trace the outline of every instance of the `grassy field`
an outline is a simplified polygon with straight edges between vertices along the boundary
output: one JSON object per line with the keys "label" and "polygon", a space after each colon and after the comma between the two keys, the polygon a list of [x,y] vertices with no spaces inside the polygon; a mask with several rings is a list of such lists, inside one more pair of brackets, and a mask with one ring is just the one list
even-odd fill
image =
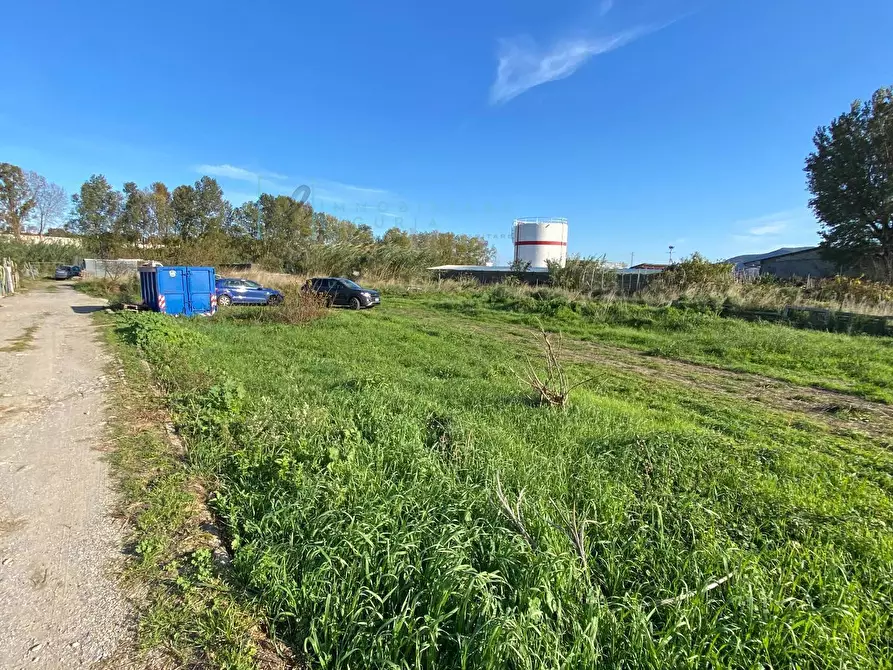
{"label": "grassy field", "polygon": [[[212,505],[233,550],[233,578],[268,623],[271,635],[288,643],[313,666],[332,668],[890,667],[893,644],[893,421],[885,403],[892,400],[893,351],[885,340],[750,324],[695,312],[598,306],[584,313],[562,304],[520,303],[510,294],[391,297],[378,311],[338,311],[302,327],[267,323],[236,309],[212,319],[176,320],[150,315],[120,317],[119,336],[142,350],[169,397],[176,424],[186,440],[189,465],[212,489]],[[565,332],[570,380],[592,377],[563,410],[538,406],[513,373],[537,353],[533,325]]]}

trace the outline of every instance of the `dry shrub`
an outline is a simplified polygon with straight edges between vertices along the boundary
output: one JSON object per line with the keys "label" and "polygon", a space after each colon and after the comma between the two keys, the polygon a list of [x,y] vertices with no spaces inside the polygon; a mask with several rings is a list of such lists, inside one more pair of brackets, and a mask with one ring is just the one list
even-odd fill
{"label": "dry shrub", "polygon": [[312,291],[303,291],[296,284],[282,289],[285,297],[283,303],[268,309],[271,320],[294,325],[299,325],[311,322],[324,316],[327,312],[326,296]]}
{"label": "dry shrub", "polygon": [[303,325],[323,317],[328,313],[325,296],[313,292],[300,290],[299,285],[279,286],[284,295],[283,303],[273,306],[233,306],[221,309],[217,312],[225,318],[254,323],[279,323],[293,325]]}
{"label": "dry shrub", "polygon": [[569,383],[561,363],[562,339],[560,332],[557,337],[557,341],[553,343],[548,334],[541,328],[540,333],[540,342],[545,362],[545,374],[541,377],[528,357],[526,361],[526,376],[515,374],[521,382],[531,387],[537,394],[540,405],[564,407],[567,403],[572,390],[592,380],[592,376],[573,384]]}

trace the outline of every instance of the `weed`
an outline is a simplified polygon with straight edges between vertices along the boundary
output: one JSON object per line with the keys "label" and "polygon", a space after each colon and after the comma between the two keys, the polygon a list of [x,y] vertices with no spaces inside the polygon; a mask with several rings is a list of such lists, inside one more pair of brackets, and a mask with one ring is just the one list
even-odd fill
{"label": "weed", "polygon": [[[806,415],[633,369],[619,370],[598,360],[561,360],[566,379],[598,378],[598,383],[558,413],[519,400],[510,360],[542,353],[529,335],[538,322],[563,332],[567,348],[591,339],[635,353],[658,348],[681,358],[874,396],[888,395],[893,362],[889,348],[876,338],[860,338],[719,319],[713,312],[618,304],[593,310],[569,299],[517,297],[508,290],[498,293],[461,292],[391,298],[386,309],[361,315],[339,312],[297,328],[224,319],[175,321],[186,333],[168,333],[147,323],[118,333],[136,344],[173,392],[167,397],[187,447],[189,468],[213,488],[213,510],[223,522],[233,553],[233,583],[248,595],[276,637],[307,653],[313,665],[326,668],[759,667],[886,667],[893,652],[893,460],[888,437],[831,431],[818,412]],[[206,597],[202,615],[162,602],[144,622],[156,640],[177,631],[205,650],[216,626],[228,653],[248,664],[249,647],[238,644],[241,618],[221,616],[219,603],[203,586],[192,551],[177,555],[176,576]]]}
{"label": "weed", "polygon": [[[248,603],[247,597],[214,568],[212,551],[216,538],[201,529],[202,501],[197,495],[196,475],[165,436],[164,415],[150,379],[132,349],[110,340],[118,356],[117,365],[125,383],[113,387],[116,418],[112,422],[116,447],[110,456],[121,492],[121,514],[130,521],[129,547],[135,557],[127,569],[126,579],[141,586],[139,590],[146,593],[145,603],[141,603],[138,641],[141,650],[165,653],[178,666],[218,667],[238,670],[285,666],[258,627],[258,615]],[[172,320],[143,315],[118,315],[117,330],[108,330],[158,361],[160,371],[168,370],[160,358],[202,340],[200,336]],[[232,386],[226,385],[212,395],[220,409],[234,406]],[[219,418],[214,425],[221,429]]]}
{"label": "weed", "polygon": [[8,344],[0,348],[0,352],[14,353],[15,352],[23,352],[31,347],[34,339],[35,334],[39,328],[41,324],[32,324],[24,329],[20,335],[8,341]]}
{"label": "weed", "polygon": [[75,282],[74,289],[92,296],[107,299],[111,306],[126,304],[138,304],[142,302],[141,290],[138,279],[135,275],[121,279],[104,278],[88,279]]}

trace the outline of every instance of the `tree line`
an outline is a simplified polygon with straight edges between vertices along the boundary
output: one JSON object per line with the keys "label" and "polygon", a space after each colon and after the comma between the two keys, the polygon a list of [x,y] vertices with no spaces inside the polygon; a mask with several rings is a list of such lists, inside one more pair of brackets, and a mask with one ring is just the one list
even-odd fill
{"label": "tree line", "polygon": [[[0,225],[18,238],[28,226],[41,233],[78,235],[87,252],[101,257],[149,255],[165,262],[222,264],[257,261],[269,268],[298,272],[356,273],[371,272],[405,277],[436,264],[483,264],[493,258],[493,250],[483,238],[439,232],[408,232],[395,227],[376,238],[370,227],[313,210],[312,206],[288,196],[268,194],[236,207],[226,200],[217,181],[208,176],[170,190],[162,181],[143,188],[130,181],[118,192],[103,175],[92,175],[71,198],[69,211],[65,190],[42,176],[9,163],[0,163]],[[823,254],[841,267],[855,268],[888,282],[893,282],[893,87],[879,88],[868,101],[854,101],[848,111],[814,133],[815,150],[807,156],[805,168],[811,207],[820,224]]]}
{"label": "tree line", "polygon": [[178,185],[172,190],[161,181],[142,187],[130,181],[117,191],[102,174],[91,175],[71,197],[68,208],[64,191],[40,176],[4,162],[0,166],[0,220],[8,231],[18,238],[32,221],[37,232],[76,235],[87,253],[102,258],[125,257],[147,257],[169,263],[212,264],[258,263],[269,269],[301,273],[372,274],[402,277],[412,276],[435,264],[483,264],[493,259],[494,251],[484,238],[439,231],[418,232],[392,227],[377,238],[370,226],[334,216],[289,196],[264,193],[255,200],[235,206],[225,198],[221,187],[213,177],[203,176],[193,184]]}

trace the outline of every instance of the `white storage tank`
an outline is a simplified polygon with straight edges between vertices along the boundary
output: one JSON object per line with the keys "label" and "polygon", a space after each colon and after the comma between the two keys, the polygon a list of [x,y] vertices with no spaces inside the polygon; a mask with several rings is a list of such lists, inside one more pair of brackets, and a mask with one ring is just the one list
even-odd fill
{"label": "white storage tank", "polygon": [[513,235],[514,243],[514,260],[523,264],[529,263],[531,268],[539,269],[546,268],[548,261],[558,262],[562,268],[566,263],[567,249],[568,222],[566,218],[531,217],[515,219]]}

